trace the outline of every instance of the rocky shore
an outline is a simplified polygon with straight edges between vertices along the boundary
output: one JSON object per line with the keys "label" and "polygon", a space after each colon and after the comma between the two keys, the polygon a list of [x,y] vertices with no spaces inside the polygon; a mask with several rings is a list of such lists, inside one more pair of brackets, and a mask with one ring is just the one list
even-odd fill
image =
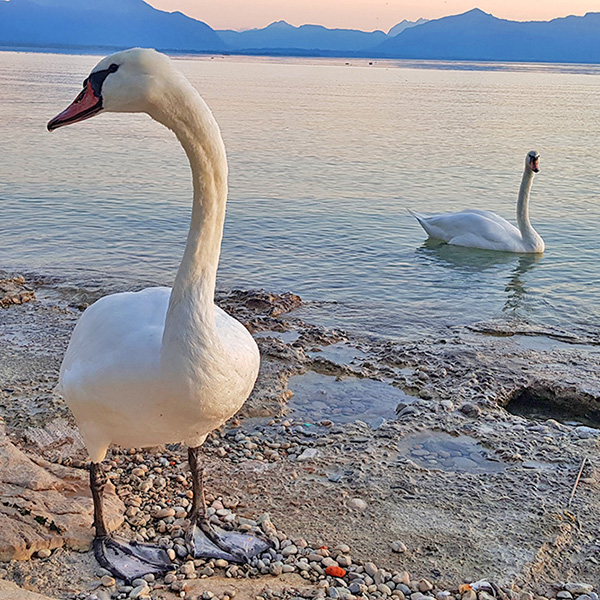
{"label": "rocky shore", "polygon": [[312,325],[294,316],[302,301],[296,295],[237,291],[219,294],[217,302],[244,323],[257,338],[263,361],[257,387],[239,416],[210,436],[204,447],[210,519],[224,527],[263,530],[275,546],[246,566],[189,558],[183,539],[191,495],[185,449],[177,445],[152,449],[114,449],[104,465],[114,489],[110,510],[120,535],[163,545],[173,559],[173,572],[157,580],[150,576],[126,585],[100,569],[89,550],[91,501],[85,489],[86,454],[69,412],[53,390],[70,331],[93,294],[62,288],[55,282],[11,277],[0,283],[0,351],[0,511],[0,599],[33,600],[36,592],[53,599],[103,600],[133,598],[285,599],[296,598],[394,598],[416,600],[527,600],[562,599],[597,600],[600,571],[599,443],[600,349],[592,339],[583,344],[530,329],[507,331],[492,322],[449,331],[443,337],[407,344],[385,342]]}

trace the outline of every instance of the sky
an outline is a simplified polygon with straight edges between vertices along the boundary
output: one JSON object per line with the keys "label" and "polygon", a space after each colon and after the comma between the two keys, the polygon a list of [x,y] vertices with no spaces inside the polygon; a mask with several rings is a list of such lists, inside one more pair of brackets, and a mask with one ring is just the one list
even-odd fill
{"label": "sky", "polygon": [[415,20],[421,17],[433,19],[448,15],[461,13],[476,7],[501,18],[516,20],[546,20],[571,14],[582,15],[588,12],[600,12],[600,0],[305,0],[146,0],[157,8],[169,11],[179,10],[188,15],[206,22],[215,29],[245,29],[265,26],[273,21],[284,20],[296,26],[308,23],[319,24],[329,27],[351,28],[367,30],[381,29],[386,31],[403,19]]}

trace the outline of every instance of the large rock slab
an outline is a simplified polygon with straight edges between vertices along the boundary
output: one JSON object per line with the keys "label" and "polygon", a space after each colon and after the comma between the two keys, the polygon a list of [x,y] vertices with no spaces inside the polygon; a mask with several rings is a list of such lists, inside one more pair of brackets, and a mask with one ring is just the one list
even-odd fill
{"label": "large rock slab", "polygon": [[[75,469],[54,464],[37,457],[27,455],[15,446],[6,435],[4,424],[0,419],[0,561],[27,560],[39,549],[52,549],[64,546],[76,550],[88,549],[93,536],[92,521],[93,508],[87,471]],[[107,521],[112,530],[122,524],[124,506],[115,494],[113,486],[108,485],[105,496]]]}
{"label": "large rock slab", "polygon": [[0,600],[55,600],[49,597],[37,593],[25,590],[17,586],[13,583],[0,579]]}

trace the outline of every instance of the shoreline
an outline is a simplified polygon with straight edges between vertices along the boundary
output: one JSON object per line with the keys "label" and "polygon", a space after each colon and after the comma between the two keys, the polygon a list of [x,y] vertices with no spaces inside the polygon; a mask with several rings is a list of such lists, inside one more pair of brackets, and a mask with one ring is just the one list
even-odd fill
{"label": "shoreline", "polygon": [[[381,342],[305,323],[289,311],[302,303],[298,296],[254,291],[219,292],[216,302],[246,325],[257,338],[263,361],[256,389],[238,416],[205,444],[209,493],[227,509],[255,522],[268,511],[275,526],[292,540],[305,539],[308,547],[350,545],[355,568],[374,562],[391,574],[409,572],[417,583],[423,579],[456,595],[464,582],[485,579],[501,588],[521,588],[539,598],[553,598],[561,589],[557,583],[600,581],[600,549],[594,540],[600,523],[600,511],[595,502],[599,482],[597,453],[600,431],[581,424],[566,425],[551,416],[574,420],[594,409],[600,398],[600,355],[559,345],[548,351],[520,345],[518,340],[461,329],[438,338],[409,343]],[[80,472],[86,458],[65,405],[52,392],[68,337],[80,313],[76,297],[48,298],[0,310],[0,411],[11,442],[28,455]],[[185,461],[181,447],[113,454],[109,475],[126,507],[124,531],[151,541],[172,534],[176,517],[157,518],[154,502],[161,502],[165,510],[178,506],[185,494]],[[92,598],[95,568],[89,552],[82,554],[55,546],[47,557],[0,565],[0,577],[58,598]],[[553,413],[532,420],[501,408],[516,402],[550,406]],[[131,502],[150,475],[166,481],[152,501],[140,494],[139,506]],[[316,589],[325,580],[331,588],[344,587],[311,569],[306,578],[295,566],[294,573]],[[263,574],[260,565],[251,582],[278,587],[279,578]],[[588,462],[570,508],[566,505],[584,456]],[[62,572],[71,564],[79,593],[72,594]],[[201,574],[204,563],[189,581],[191,598],[195,584],[211,585]],[[173,584],[152,591],[152,598],[166,597]],[[363,597],[382,597],[380,590]],[[146,464],[146,473],[132,472]]]}

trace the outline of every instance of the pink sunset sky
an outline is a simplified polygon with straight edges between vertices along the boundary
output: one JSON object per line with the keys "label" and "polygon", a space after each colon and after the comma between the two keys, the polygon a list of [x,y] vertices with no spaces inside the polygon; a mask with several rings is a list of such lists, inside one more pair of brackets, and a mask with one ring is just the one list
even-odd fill
{"label": "pink sunset sky", "polygon": [[461,13],[476,7],[501,18],[516,20],[546,20],[571,14],[582,15],[588,12],[600,11],[600,0],[305,0],[215,0],[211,1],[185,0],[148,0],[150,4],[163,10],[172,11],[178,10],[207,23],[215,29],[246,29],[254,27],[263,27],[274,21],[283,19],[294,25],[301,25],[307,23],[320,24],[329,27],[353,28],[367,30],[380,29],[386,31],[402,19],[415,20],[421,17],[433,19],[448,15]]}

